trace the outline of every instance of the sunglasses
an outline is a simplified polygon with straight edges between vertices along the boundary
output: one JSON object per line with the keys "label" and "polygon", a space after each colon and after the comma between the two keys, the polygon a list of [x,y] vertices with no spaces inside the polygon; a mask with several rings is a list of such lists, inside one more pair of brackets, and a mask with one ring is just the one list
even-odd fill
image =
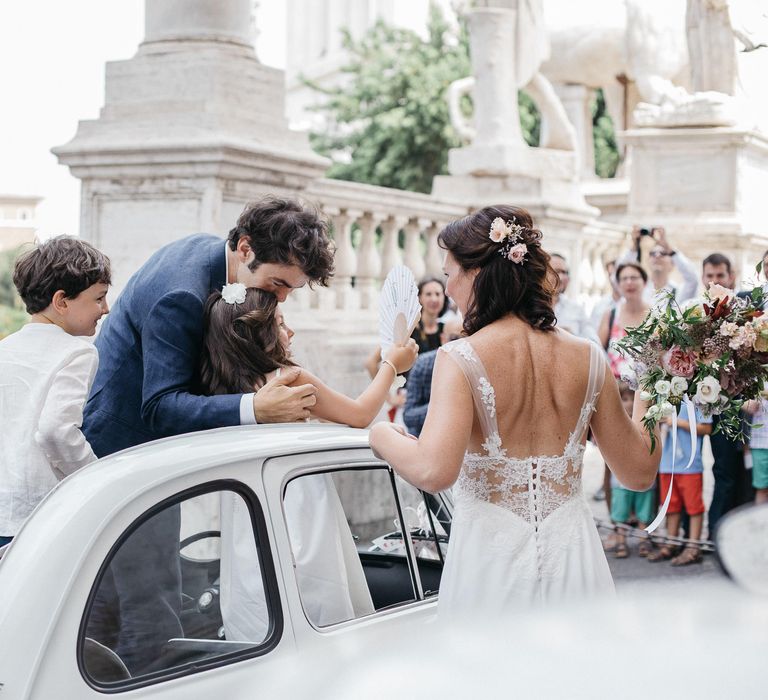
{"label": "sunglasses", "polygon": [[657,258],[669,256],[669,253],[668,253],[664,251],[651,251],[649,254],[650,257]]}

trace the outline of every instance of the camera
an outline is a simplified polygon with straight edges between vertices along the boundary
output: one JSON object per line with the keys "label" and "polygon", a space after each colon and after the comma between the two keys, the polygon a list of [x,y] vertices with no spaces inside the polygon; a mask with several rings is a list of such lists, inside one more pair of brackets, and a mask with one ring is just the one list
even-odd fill
{"label": "camera", "polygon": [[639,229],[640,236],[648,236],[652,237],[653,236],[654,228],[649,228],[643,227]]}

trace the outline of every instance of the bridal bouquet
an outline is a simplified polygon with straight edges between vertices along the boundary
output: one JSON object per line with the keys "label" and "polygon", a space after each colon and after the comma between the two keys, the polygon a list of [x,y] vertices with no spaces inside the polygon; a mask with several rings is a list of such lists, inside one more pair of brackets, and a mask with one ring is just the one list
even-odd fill
{"label": "bridal bouquet", "polygon": [[616,343],[616,348],[630,360],[634,376],[625,377],[633,388],[641,391],[641,397],[652,403],[643,419],[655,447],[654,428],[662,418],[674,415],[688,396],[703,415],[720,415],[716,430],[734,439],[745,441],[740,411],[745,400],[758,397],[768,376],[768,317],[763,315],[764,290],[760,287],[754,288],[749,297],[737,297],[734,292],[719,285],[711,285],[702,298],[678,305],[671,293],[660,298],[639,327],[628,329],[627,335]]}

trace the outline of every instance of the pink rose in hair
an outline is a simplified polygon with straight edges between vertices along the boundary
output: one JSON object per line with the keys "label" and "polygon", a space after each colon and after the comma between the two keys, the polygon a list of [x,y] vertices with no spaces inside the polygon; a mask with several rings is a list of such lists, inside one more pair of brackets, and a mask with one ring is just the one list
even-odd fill
{"label": "pink rose in hair", "polygon": [[527,253],[527,246],[522,243],[518,243],[510,248],[509,252],[507,254],[507,258],[514,263],[519,264],[523,263],[525,254]]}
{"label": "pink rose in hair", "polygon": [[695,352],[688,350],[684,350],[678,346],[674,346],[666,352],[665,352],[661,359],[661,364],[664,369],[672,375],[682,377],[689,379],[694,375],[696,367],[696,356]]}

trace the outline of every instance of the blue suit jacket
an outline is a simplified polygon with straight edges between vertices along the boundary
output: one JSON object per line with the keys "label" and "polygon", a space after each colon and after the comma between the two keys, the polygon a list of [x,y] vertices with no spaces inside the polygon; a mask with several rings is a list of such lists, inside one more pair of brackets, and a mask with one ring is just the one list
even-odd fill
{"label": "blue suit jacket", "polygon": [[226,280],[225,240],[209,235],[194,235],[172,243],[159,250],[133,275],[102,325],[96,344],[99,354],[99,366],[85,410],[82,429],[97,456],[103,456],[128,447],[166,436],[240,423],[240,395],[201,396],[190,393],[196,376],[202,345],[204,304],[211,292],[222,287]]}
{"label": "blue suit jacket", "polygon": [[403,414],[403,420],[410,434],[418,437],[423,428],[431,397],[432,376],[438,350],[433,350],[419,355],[408,376],[406,387],[406,401]]}

